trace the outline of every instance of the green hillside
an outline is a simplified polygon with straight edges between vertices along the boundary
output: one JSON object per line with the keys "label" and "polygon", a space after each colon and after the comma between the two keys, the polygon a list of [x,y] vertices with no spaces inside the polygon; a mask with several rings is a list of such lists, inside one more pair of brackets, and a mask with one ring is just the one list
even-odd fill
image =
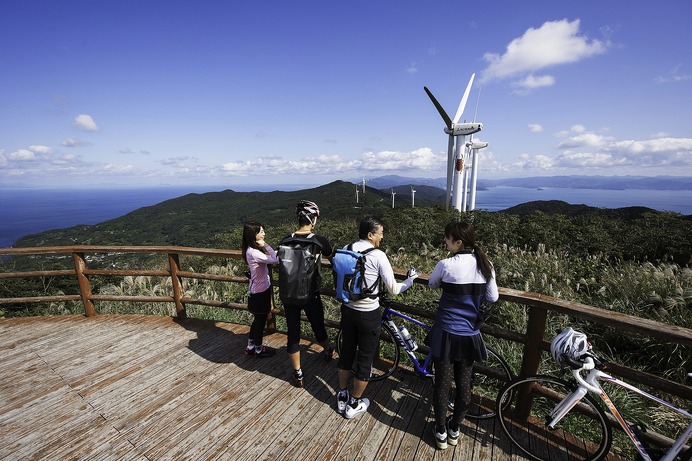
{"label": "green hillside", "polygon": [[[302,199],[312,200],[319,205],[321,213],[320,221],[358,219],[365,214],[371,213],[380,215],[391,206],[390,192],[367,188],[365,193],[360,192],[356,204],[355,185],[349,182],[336,181],[316,188],[297,191],[249,192],[236,192],[232,190],[199,194],[190,194],[136,210],[121,217],[90,226],[83,225],[34,234],[20,238],[16,243],[16,247],[83,244],[88,245],[172,245],[203,247],[214,246],[216,236],[239,226],[247,220],[258,220],[269,226],[276,226],[283,223],[294,224],[296,203]],[[423,191],[415,197],[417,206],[430,206],[438,203],[435,191],[428,194]],[[397,201],[396,206],[405,206],[403,201]]]}

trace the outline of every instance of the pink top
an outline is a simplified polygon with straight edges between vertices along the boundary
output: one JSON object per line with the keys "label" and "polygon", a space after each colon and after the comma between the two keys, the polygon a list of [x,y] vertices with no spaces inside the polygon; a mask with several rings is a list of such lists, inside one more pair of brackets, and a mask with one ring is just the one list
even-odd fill
{"label": "pink top", "polygon": [[268,264],[275,264],[279,262],[275,251],[270,245],[266,244],[264,248],[267,252],[267,254],[253,248],[248,248],[246,252],[246,259],[251,272],[250,283],[250,293],[254,294],[263,292],[268,289],[271,285],[268,268]]}

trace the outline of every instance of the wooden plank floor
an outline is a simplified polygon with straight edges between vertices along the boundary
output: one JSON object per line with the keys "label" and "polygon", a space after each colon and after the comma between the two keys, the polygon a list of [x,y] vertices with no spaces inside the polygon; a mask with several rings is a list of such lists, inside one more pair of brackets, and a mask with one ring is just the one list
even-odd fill
{"label": "wooden plank floor", "polygon": [[290,385],[291,372],[285,349],[285,334],[268,335],[264,342],[279,349],[275,357],[262,359],[242,355],[249,327],[194,319],[179,322],[167,317],[125,315],[102,315],[92,318],[73,316],[0,319],[0,460],[209,460],[218,459],[355,460],[519,460],[493,420],[477,423],[466,420],[459,446],[437,451],[432,436],[431,383],[403,370],[384,382],[371,383],[366,392],[372,403],[366,415],[347,421],[335,411],[336,363],[322,360],[320,347],[304,342],[303,367],[306,378],[303,390]]}

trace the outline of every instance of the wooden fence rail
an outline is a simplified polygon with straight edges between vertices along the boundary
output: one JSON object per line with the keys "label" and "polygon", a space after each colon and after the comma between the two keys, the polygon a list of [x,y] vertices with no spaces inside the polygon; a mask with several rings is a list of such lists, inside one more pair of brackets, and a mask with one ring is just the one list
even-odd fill
{"label": "wooden fence rail", "polygon": [[[186,305],[201,305],[219,308],[248,309],[245,304],[185,297],[182,282],[186,279],[208,280],[235,283],[247,283],[247,278],[185,271],[180,268],[180,256],[198,256],[238,260],[242,259],[240,250],[226,250],[168,246],[58,246],[60,247],[0,248],[0,255],[10,256],[49,255],[71,255],[75,269],[16,272],[0,272],[0,278],[27,278],[65,276],[75,276],[79,286],[79,295],[65,295],[0,298],[0,304],[14,304],[75,301],[83,301],[86,316],[98,315],[95,302],[106,301],[174,303],[178,317],[184,320],[187,316]],[[490,325],[483,325],[483,333],[523,344],[523,359],[519,375],[529,375],[537,372],[542,352],[549,349],[549,343],[544,337],[548,313],[557,313],[657,339],[687,348],[692,344],[692,330],[685,328],[605,310],[575,302],[558,299],[550,296],[504,288],[500,288],[500,300],[528,306],[528,326],[525,332],[509,331]],[[172,284],[172,293],[166,296],[130,296],[93,294],[89,276],[151,276],[170,277]],[[107,256],[134,254],[164,254],[168,261],[168,270],[123,270],[90,268],[88,255],[103,254]],[[684,384],[612,363],[609,371],[622,377],[686,399],[692,399],[692,388]],[[395,307],[409,314],[429,319],[434,318],[434,312],[395,302]],[[325,322],[328,327],[338,328],[338,322],[329,319]],[[428,279],[421,276],[416,282],[426,284]],[[405,277],[404,271],[394,271],[399,278]],[[273,309],[274,315],[283,315],[281,310]],[[330,289],[324,288],[324,294],[334,294]],[[269,328],[275,328],[273,316]]]}

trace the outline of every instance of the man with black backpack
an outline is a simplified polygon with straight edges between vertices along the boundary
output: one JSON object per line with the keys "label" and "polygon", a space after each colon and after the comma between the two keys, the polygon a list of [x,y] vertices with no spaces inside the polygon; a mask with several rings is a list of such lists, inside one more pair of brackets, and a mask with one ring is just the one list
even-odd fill
{"label": "man with black backpack", "polygon": [[[418,275],[414,269],[409,270],[407,277],[402,284],[396,281],[392,267],[385,253],[379,249],[384,229],[382,221],[373,217],[366,217],[360,222],[359,231],[360,240],[346,247],[351,251],[365,253],[365,266],[361,289],[364,293],[360,298],[342,303],[341,310],[341,321],[342,341],[338,365],[339,389],[337,393],[337,410],[348,420],[367,411],[370,401],[362,396],[370,378],[372,364],[379,341],[381,322],[381,315],[379,309],[379,295],[383,286],[387,292],[396,295],[410,288]],[[349,394],[348,385],[353,375],[353,391]],[[374,288],[371,290],[363,290],[363,287]]]}
{"label": "man with black backpack", "polygon": [[330,344],[324,321],[324,309],[320,295],[321,281],[321,256],[330,257],[332,253],[331,245],[325,237],[313,233],[319,214],[319,207],[313,202],[304,200],[297,203],[296,212],[299,228],[280,242],[277,253],[279,260],[279,295],[284,305],[287,324],[287,350],[293,370],[293,382],[296,387],[303,387],[303,376],[300,357],[301,310],[304,310],[317,340],[324,349],[325,360],[331,360],[334,349]]}

